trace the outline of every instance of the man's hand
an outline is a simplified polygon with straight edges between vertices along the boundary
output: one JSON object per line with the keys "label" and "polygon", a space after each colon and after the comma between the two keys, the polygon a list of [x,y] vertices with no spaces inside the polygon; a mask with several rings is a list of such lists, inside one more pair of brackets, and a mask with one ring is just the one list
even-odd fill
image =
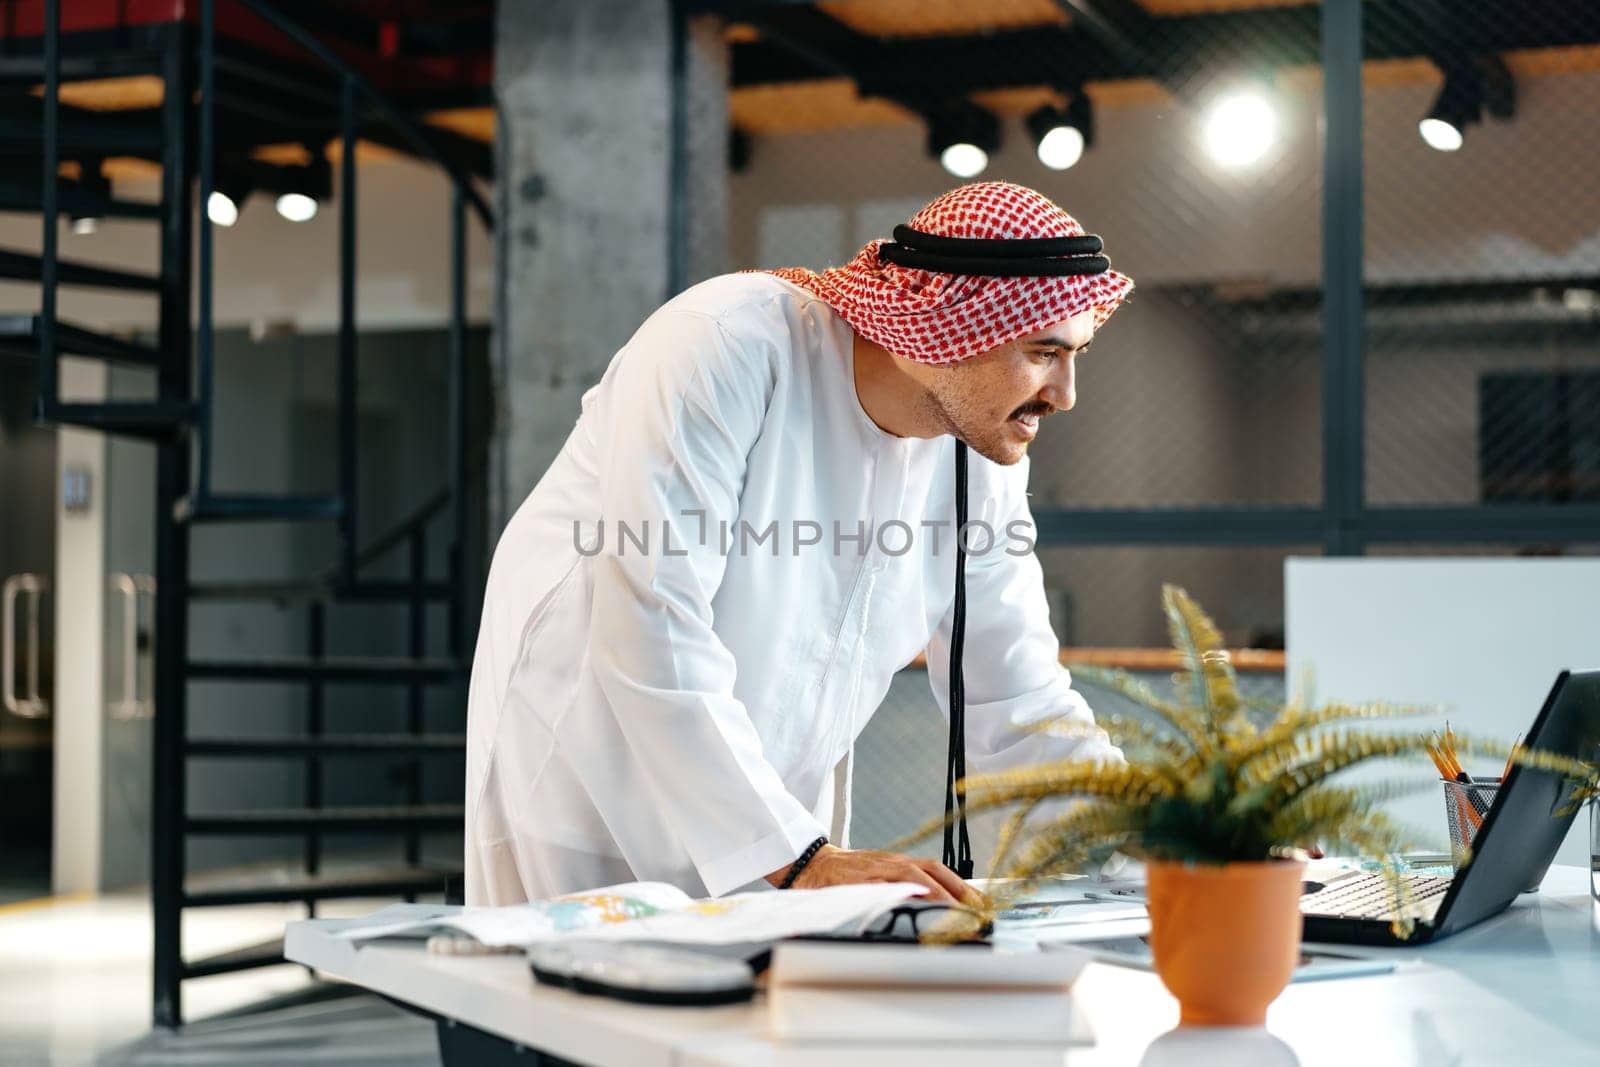
{"label": "man's hand", "polygon": [[[910,882],[928,886],[928,891],[922,899],[943,902],[957,902],[972,906],[981,906],[984,898],[958,875],[940,862],[879,850],[846,850],[830,844],[822,847],[804,868],[794,883],[792,888],[817,888],[835,885],[883,882]],[[766,880],[775,886],[780,885],[789,870],[787,866],[766,876]]]}

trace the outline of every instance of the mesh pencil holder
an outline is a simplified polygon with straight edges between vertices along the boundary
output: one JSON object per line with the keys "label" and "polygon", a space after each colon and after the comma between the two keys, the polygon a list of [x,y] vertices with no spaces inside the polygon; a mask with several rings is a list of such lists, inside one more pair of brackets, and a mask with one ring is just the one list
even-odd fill
{"label": "mesh pencil holder", "polygon": [[1471,785],[1442,778],[1447,821],[1453,854],[1457,855],[1472,845],[1479,823],[1494,801],[1501,778],[1473,778]]}
{"label": "mesh pencil holder", "polygon": [[[1471,785],[1441,778],[1444,789],[1447,820],[1452,847],[1452,864],[1456,866],[1456,858],[1462,854],[1462,848],[1472,846],[1480,822],[1493,803],[1502,778],[1474,777]],[[1522,892],[1537,892],[1544,873],[1542,869],[1531,884],[1523,888]],[[1475,821],[1467,812],[1468,808],[1480,817]]]}

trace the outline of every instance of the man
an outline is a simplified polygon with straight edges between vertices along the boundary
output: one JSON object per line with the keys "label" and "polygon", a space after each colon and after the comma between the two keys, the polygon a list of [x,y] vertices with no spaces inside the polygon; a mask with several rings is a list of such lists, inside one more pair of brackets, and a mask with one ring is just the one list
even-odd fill
{"label": "man", "polygon": [[[900,668],[926,649],[933,692],[948,715],[950,643],[962,640],[966,755],[979,773],[1051,759],[1120,758],[1101,733],[1071,741],[1024,727],[1058,717],[1093,723],[1089,709],[1059,665],[1031,534],[1025,455],[1042,417],[1075,404],[1075,360],[1132,287],[1070,216],[1039,193],[1006,183],[977,183],[938,197],[896,233],[921,245],[873,241],[845,268],[725,275],[689,289],[648,318],[586,397],[565,447],[509,524],[494,554],[472,678],[468,727],[466,890],[468,904],[504,904],[635,879],[666,880],[698,897],[750,888],[906,880],[923,883],[932,899],[968,899],[969,887],[944,864],[847,846],[848,773],[835,812],[833,775]],[[976,453],[966,484],[965,625],[956,609],[955,461],[965,467],[967,447]]]}

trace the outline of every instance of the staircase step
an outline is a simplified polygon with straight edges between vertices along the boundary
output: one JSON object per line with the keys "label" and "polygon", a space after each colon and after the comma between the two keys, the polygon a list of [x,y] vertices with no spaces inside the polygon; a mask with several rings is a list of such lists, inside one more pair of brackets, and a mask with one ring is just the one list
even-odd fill
{"label": "staircase step", "polygon": [[305,681],[402,683],[451,681],[465,676],[465,666],[457,661],[442,659],[330,657],[321,659],[291,658],[252,660],[216,660],[188,661],[186,670],[190,679],[222,679],[244,681],[299,682]]}
{"label": "staircase step", "polygon": [[[64,150],[86,150],[102,155],[159,156],[163,145],[160,123],[127,118],[99,119],[63,115],[58,128],[59,145]],[[43,124],[39,115],[0,117],[0,154],[20,155],[36,157],[43,140]]]}
{"label": "staircase step", "polygon": [[186,743],[186,753],[193,757],[232,758],[323,756],[392,756],[418,754],[458,755],[465,750],[465,734],[326,734],[320,736],[265,739],[194,738]]}
{"label": "staircase step", "polygon": [[[160,75],[163,53],[159,49],[120,44],[116,49],[85,52],[64,51],[59,57],[60,78],[63,83],[145,74]],[[41,36],[20,36],[8,41],[8,54],[0,57],[0,84],[19,84],[31,88],[45,80]],[[70,39],[63,44],[70,47]]]}
{"label": "staircase step", "polygon": [[396,896],[425,893],[443,893],[448,879],[461,876],[458,869],[414,867],[397,867],[342,872],[316,875],[304,874],[281,880],[251,883],[231,882],[186,890],[184,898],[185,907],[210,907],[293,901],[362,897]]}
{"label": "staircase step", "polygon": [[210,813],[189,816],[185,823],[186,832],[195,835],[281,835],[311,832],[348,832],[420,829],[460,829],[464,819],[464,805],[418,805],[386,807],[267,809]]}
{"label": "staircase step", "polygon": [[106,432],[159,440],[170,438],[188,426],[193,416],[193,404],[177,401],[152,401],[148,402],[77,403],[58,404],[40,410],[39,417],[44,421],[74,425]]}
{"label": "staircase step", "polygon": [[282,937],[274,940],[236,949],[192,962],[186,960],[181,967],[183,978],[194,978],[234,972],[285,963]]}
{"label": "staircase step", "polygon": [[[157,276],[65,260],[57,256],[56,263],[58,284],[89,287],[150,292],[159,292],[162,280]],[[38,282],[43,279],[43,258],[37,255],[11,250],[0,250],[0,278]]]}
{"label": "staircase step", "polygon": [[[78,327],[58,320],[55,326],[55,346],[60,352],[101,358],[117,362],[153,367],[161,365],[160,350]],[[0,315],[0,350],[26,356],[38,356],[43,316],[35,315]]]}
{"label": "staircase step", "polygon": [[[58,208],[61,213],[83,216],[157,220],[161,218],[161,204],[149,202],[122,200],[87,192],[64,182],[59,190]],[[43,198],[38,183],[30,184],[13,180],[2,180],[0,184],[0,210],[36,214],[43,212]]]}
{"label": "staircase step", "polygon": [[186,499],[180,507],[179,521],[202,522],[300,520],[336,520],[344,514],[344,502],[338,497],[301,495],[238,494],[212,494],[204,497]]}

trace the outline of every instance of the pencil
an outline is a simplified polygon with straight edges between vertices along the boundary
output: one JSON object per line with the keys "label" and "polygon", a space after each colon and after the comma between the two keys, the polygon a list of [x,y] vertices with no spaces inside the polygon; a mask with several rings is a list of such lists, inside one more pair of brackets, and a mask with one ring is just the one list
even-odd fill
{"label": "pencil", "polygon": [[1519,734],[1514,741],[1502,772],[1501,779],[1502,785],[1508,776],[1520,747],[1523,735]]}
{"label": "pencil", "polygon": [[1469,812],[1469,820],[1475,829],[1481,822],[1481,816],[1487,813],[1489,806],[1479,791],[1473,778],[1464,771],[1454,754],[1454,735],[1447,721],[1445,738],[1441,741],[1436,734],[1430,735],[1431,742],[1429,750],[1443,778],[1463,786],[1467,804],[1462,804],[1462,792],[1455,795],[1458,810]]}
{"label": "pencil", "polygon": [[1454,781],[1454,774],[1450,774],[1450,769],[1445,764],[1445,757],[1438,752],[1438,733],[1427,735],[1427,741],[1422,743],[1422,747],[1427,750],[1427,758],[1434,761],[1434,765],[1438,770],[1438,775],[1447,781]]}
{"label": "pencil", "polygon": [[1450,780],[1458,780],[1459,766],[1455,760],[1451,746],[1447,738],[1442,738],[1435,734],[1434,739],[1434,744],[1440,766],[1445,777]]}
{"label": "pencil", "polygon": [[1455,735],[1447,719],[1446,722],[1445,745],[1445,754],[1448,762],[1459,777],[1464,771],[1460,764],[1456,754]]}

